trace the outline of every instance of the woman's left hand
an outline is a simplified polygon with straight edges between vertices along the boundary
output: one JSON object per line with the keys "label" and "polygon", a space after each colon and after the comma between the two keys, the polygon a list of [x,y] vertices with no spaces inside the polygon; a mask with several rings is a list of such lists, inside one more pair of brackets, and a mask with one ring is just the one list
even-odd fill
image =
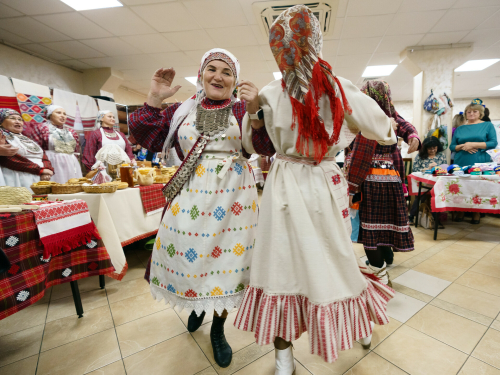
{"label": "woman's left hand", "polygon": [[51,179],[51,175],[47,174],[43,174],[40,176],[40,180],[43,181],[49,181]]}
{"label": "woman's left hand", "polygon": [[251,114],[255,114],[259,110],[258,93],[258,89],[252,82],[248,81],[242,80],[239,85],[240,89],[240,99],[246,101],[246,111]]}
{"label": "woman's left hand", "polygon": [[410,139],[408,144],[409,146],[407,153],[409,154],[414,152],[418,150],[418,147],[420,143],[418,139],[418,138],[414,138],[416,137]]}

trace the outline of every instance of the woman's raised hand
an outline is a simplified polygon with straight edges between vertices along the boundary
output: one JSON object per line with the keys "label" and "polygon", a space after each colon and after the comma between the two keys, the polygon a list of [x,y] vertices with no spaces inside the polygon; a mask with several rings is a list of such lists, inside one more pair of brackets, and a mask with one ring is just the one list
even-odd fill
{"label": "woman's raised hand", "polygon": [[156,107],[160,107],[163,100],[173,96],[181,88],[180,84],[174,87],[171,87],[173,81],[175,77],[175,71],[173,68],[165,69],[160,67],[154,74],[151,80],[150,91],[148,95],[148,104]]}

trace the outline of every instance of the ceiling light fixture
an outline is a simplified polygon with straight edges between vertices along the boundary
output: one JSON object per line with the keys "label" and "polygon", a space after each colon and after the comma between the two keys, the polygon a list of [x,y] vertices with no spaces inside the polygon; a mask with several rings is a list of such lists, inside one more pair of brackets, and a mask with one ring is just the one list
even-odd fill
{"label": "ceiling light fixture", "polygon": [[364,71],[362,75],[362,77],[378,77],[389,76],[394,70],[397,66],[398,65],[379,65],[375,66],[367,66]]}
{"label": "ceiling light fixture", "polygon": [[198,77],[196,76],[192,76],[194,77],[185,77],[185,79],[194,85],[197,86],[197,81]]}
{"label": "ceiling light fixture", "polygon": [[61,0],[61,1],[74,9],[78,11],[98,9],[117,7],[121,7],[124,5],[117,0]]}
{"label": "ceiling light fixture", "polygon": [[282,73],[280,72],[273,72],[273,73],[275,80],[283,79],[282,78]]}
{"label": "ceiling light fixture", "polygon": [[493,87],[488,90],[500,90],[500,85]]}
{"label": "ceiling light fixture", "polygon": [[485,59],[481,60],[470,60],[465,63],[454,70],[456,71],[454,72],[473,71],[481,71],[498,62],[500,59]]}

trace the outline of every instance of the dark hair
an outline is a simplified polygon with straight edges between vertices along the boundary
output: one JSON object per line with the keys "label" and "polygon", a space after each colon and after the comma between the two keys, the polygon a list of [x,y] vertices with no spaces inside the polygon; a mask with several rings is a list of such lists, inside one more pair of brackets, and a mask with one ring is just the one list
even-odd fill
{"label": "dark hair", "polygon": [[432,136],[431,136],[424,139],[421,150],[419,152],[419,158],[424,159],[428,158],[428,148],[436,147],[438,148],[437,153],[441,152],[444,150],[442,145],[436,137]]}
{"label": "dark hair", "polygon": [[484,116],[480,119],[483,121],[487,122],[491,122],[491,119],[489,117],[490,112],[488,108],[485,107],[484,110]]}

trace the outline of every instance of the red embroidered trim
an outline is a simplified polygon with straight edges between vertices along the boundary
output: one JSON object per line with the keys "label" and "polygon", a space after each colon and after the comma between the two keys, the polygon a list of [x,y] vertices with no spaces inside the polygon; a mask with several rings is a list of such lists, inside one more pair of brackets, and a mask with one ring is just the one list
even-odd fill
{"label": "red embroidered trim", "polygon": [[150,236],[157,234],[158,230],[158,229],[155,230],[150,232],[137,236],[125,241],[121,242],[121,246],[123,247]]}
{"label": "red embroidered trim", "polygon": [[228,107],[231,103],[232,102],[231,99],[227,99],[222,102],[221,104],[217,104],[211,103],[209,99],[208,98],[204,98],[201,102],[200,105],[201,103],[202,108],[207,109],[213,110],[218,109],[223,109]]}
{"label": "red embroidered trim", "polygon": [[44,247],[44,251],[43,255],[44,259],[48,259],[51,256],[56,256],[64,252],[70,251],[75,248],[89,243],[94,238],[101,239],[97,229],[94,223],[90,221],[90,223],[78,227],[41,238],[41,241]]}
{"label": "red embroidered trim", "polygon": [[409,225],[403,226],[398,226],[391,224],[379,224],[361,223],[362,228],[366,230],[389,230],[401,233],[404,232],[408,232],[410,228]]}

